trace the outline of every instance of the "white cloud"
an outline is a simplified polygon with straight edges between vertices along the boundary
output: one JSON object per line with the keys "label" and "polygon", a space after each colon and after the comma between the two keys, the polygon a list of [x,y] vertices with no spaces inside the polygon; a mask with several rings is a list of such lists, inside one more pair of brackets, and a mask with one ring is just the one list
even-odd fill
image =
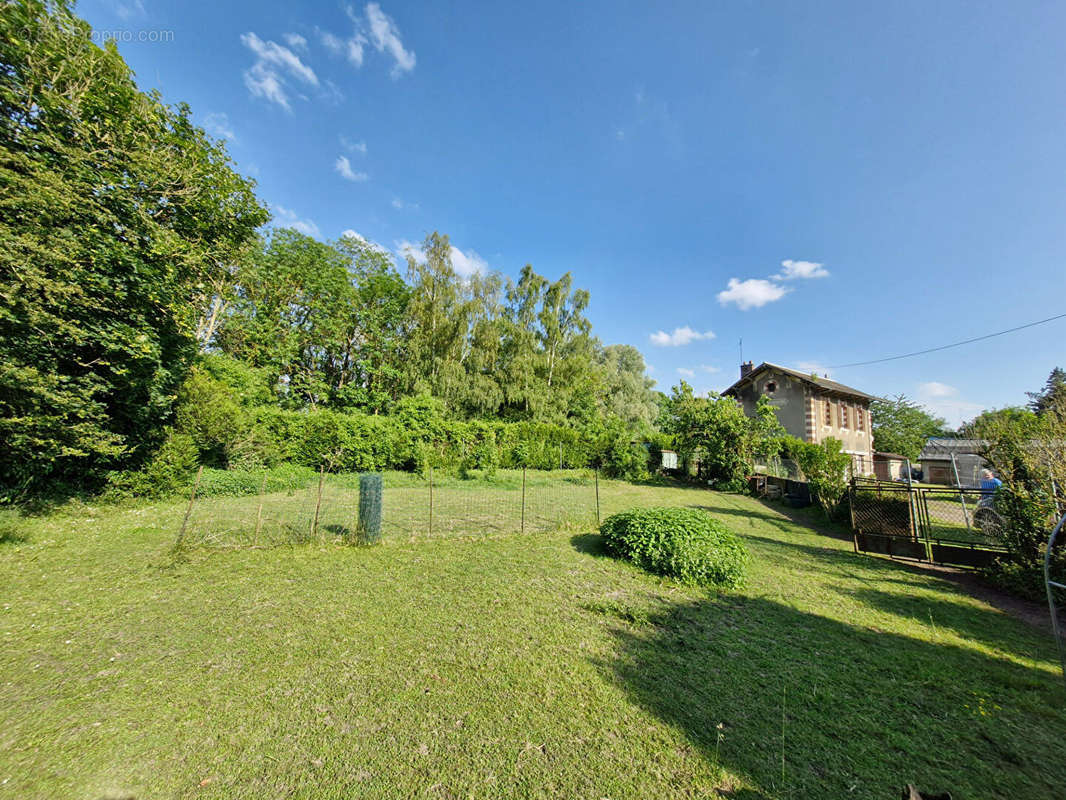
{"label": "white cloud", "polygon": [[695,341],[715,339],[715,334],[711,331],[699,332],[686,325],[682,327],[675,328],[672,333],[660,330],[650,335],[650,342],[657,346],[683,346]]}
{"label": "white cloud", "polygon": [[368,149],[365,141],[359,141],[357,142],[348,138],[342,134],[339,139],[341,146],[350,152],[357,152],[362,155],[366,155]]}
{"label": "white cloud", "polygon": [[366,18],[369,24],[371,40],[378,51],[383,52],[387,51],[396,61],[392,71],[392,76],[397,79],[402,73],[412,71],[416,63],[415,53],[406,49],[401,40],[399,31],[394,21],[382,11],[378,3],[367,3],[366,10]]}
{"label": "white cloud", "polygon": [[461,251],[453,245],[451,248],[451,258],[453,267],[457,273],[462,277],[467,278],[476,273],[482,274],[488,271],[489,266],[485,260],[474,250]]}
{"label": "white cloud", "polygon": [[677,372],[684,377],[691,379],[695,377],[695,370],[687,368],[677,368]]}
{"label": "white cloud", "polygon": [[303,83],[316,87],[320,84],[314,71],[291,50],[272,41],[264,41],[252,32],[240,35],[241,42],[257,56],[257,60],[244,74],[244,83],[253,96],[260,97],[279,105],[287,111],[291,111],[288,93],[287,78],[294,78]]}
{"label": "white cloud", "polygon": [[704,372],[710,374],[714,374],[720,372],[720,368],[710,365],[700,365],[699,369]]}
{"label": "white cloud", "polygon": [[957,394],[958,390],[954,387],[937,381],[933,381],[920,384],[918,390],[920,395],[932,398],[942,398],[951,397]]}
{"label": "white cloud", "polygon": [[349,238],[353,239],[361,244],[386,254],[391,254],[389,250],[378,243],[365,237],[353,229],[347,229],[341,232],[341,239]]}
{"label": "white cloud", "polygon": [[244,83],[253,96],[260,97],[279,105],[287,111],[291,110],[283,83],[277,73],[265,67],[261,62],[257,62],[253,67],[244,73]]}
{"label": "white cloud", "polygon": [[395,243],[396,247],[396,253],[402,258],[412,257],[417,263],[423,264],[427,261],[424,253],[420,246],[413,243],[408,240],[400,240]]}
{"label": "white cloud", "polygon": [[762,279],[749,279],[742,281],[732,277],[728,282],[727,289],[718,293],[717,298],[720,304],[725,305],[735,303],[741,311],[756,308],[781,299],[787,294],[789,290],[768,280]]}
{"label": "white cloud", "polygon": [[933,414],[945,418],[950,425],[956,427],[960,425],[965,421],[973,418],[985,408],[983,405],[969,401],[961,397],[958,388],[938,381],[931,381],[917,385],[917,401]]}
{"label": "white cloud", "polygon": [[[450,254],[453,270],[462,278],[470,278],[474,273],[483,274],[489,270],[489,266],[486,260],[475,251],[471,249],[464,251],[451,244]],[[426,263],[426,257],[420,246],[406,240],[396,241],[396,251],[402,259],[408,256],[414,259],[416,263],[422,264]]]}
{"label": "white cloud", "polygon": [[242,43],[256,54],[262,62],[281,68],[304,82],[314,86],[318,86],[318,79],[313,70],[307,65],[291,50],[272,41],[264,41],[255,34],[250,32],[240,36]]}
{"label": "white cloud", "polygon": [[349,181],[360,182],[366,181],[368,177],[367,173],[354,171],[349,160],[346,156],[339,156],[335,163],[335,170],[344,178]]}
{"label": "white cloud", "polygon": [[370,46],[380,53],[387,53],[395,61],[390,75],[395,79],[415,68],[416,54],[404,46],[399,30],[394,20],[383,11],[378,3],[368,3],[361,14],[349,5],[346,10],[355,27],[353,34],[345,39],[326,30],[315,29],[322,43],[335,57],[343,56],[356,68],[362,67],[365,59],[366,47]]}
{"label": "white cloud", "polygon": [[321,43],[334,55],[341,55],[345,50],[346,46],[344,40],[332,33],[321,29],[316,29]]}
{"label": "white cloud", "polygon": [[830,274],[821,263],[806,261],[797,261],[788,259],[781,262],[783,271],[771,277],[775,280],[811,279],[828,277]]}
{"label": "white cloud", "polygon": [[145,9],[141,0],[133,0],[130,2],[123,2],[120,0],[113,0],[110,4],[117,15],[123,20],[128,20],[134,17],[142,17],[146,15]]}
{"label": "white cloud", "polygon": [[312,237],[318,238],[320,234],[319,228],[312,220],[300,217],[294,210],[278,205],[271,205],[270,209],[274,218],[274,223],[280,227],[293,228],[299,232]]}
{"label": "white cloud", "polygon": [[237,138],[226,113],[210,113],[205,116],[203,122],[204,129],[213,136],[233,141]]}
{"label": "white cloud", "polygon": [[286,33],[282,37],[291,49],[305,51],[307,50],[307,39],[301,35],[294,33]]}
{"label": "white cloud", "polygon": [[416,203],[406,202],[399,198],[394,198],[391,202],[392,207],[397,210],[407,210],[416,211],[420,210],[420,204]]}
{"label": "white cloud", "polygon": [[358,68],[362,66],[364,59],[364,44],[367,42],[363,36],[359,35],[349,39],[346,44],[346,56],[349,62],[354,66]]}

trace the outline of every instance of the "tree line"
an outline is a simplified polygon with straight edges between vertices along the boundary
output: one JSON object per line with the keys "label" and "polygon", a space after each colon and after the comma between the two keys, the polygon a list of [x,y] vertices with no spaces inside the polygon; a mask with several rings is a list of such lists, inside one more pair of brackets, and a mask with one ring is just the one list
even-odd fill
{"label": "tree line", "polygon": [[[658,409],[641,355],[634,347],[601,344],[587,319],[588,292],[574,286],[570,272],[552,281],[525,265],[516,281],[495,273],[459,277],[453,266],[448,237],[435,232],[400,266],[383,249],[354,236],[324,243],[291,230],[265,228],[270,216],[255,194],[255,182],[237,172],[223,145],[193,124],[189,107],[166,105],[157,93],[141,93],[113,42],[97,47],[88,24],[74,15],[68,4],[25,0],[7,4],[0,20],[0,216],[0,446],[7,456],[0,465],[0,491],[7,495],[64,482],[84,486],[98,484],[107,473],[145,465],[173,432],[198,364],[223,358],[254,371],[257,403],[290,410],[389,415],[405,397],[431,397],[436,413],[457,421],[483,418],[603,431],[624,429],[630,443],[650,431]],[[242,385],[216,381],[214,386],[238,394]]]}

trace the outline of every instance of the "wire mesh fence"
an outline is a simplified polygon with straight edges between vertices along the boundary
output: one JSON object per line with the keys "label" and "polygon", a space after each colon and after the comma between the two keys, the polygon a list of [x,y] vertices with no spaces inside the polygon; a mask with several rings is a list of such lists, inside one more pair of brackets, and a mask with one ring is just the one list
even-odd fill
{"label": "wire mesh fence", "polygon": [[990,494],[973,489],[906,485],[866,479],[853,479],[849,491],[851,522],[857,550],[966,566],[981,566],[989,564],[1004,551],[1005,522],[992,506]]}
{"label": "wire mesh fence", "polygon": [[[322,471],[309,486],[270,490],[265,472],[256,495],[200,497],[194,485],[177,540],[180,546],[218,548],[267,547],[329,541],[360,542],[382,539],[410,539],[544,532],[568,525],[591,526],[598,525],[598,475],[593,469],[544,472],[529,470],[502,471],[488,478],[465,479],[452,475],[393,474],[384,476],[380,499],[368,503],[366,474],[332,474]],[[368,532],[366,520],[370,507],[380,508],[380,527]],[[360,483],[364,485],[362,519],[360,509]]]}

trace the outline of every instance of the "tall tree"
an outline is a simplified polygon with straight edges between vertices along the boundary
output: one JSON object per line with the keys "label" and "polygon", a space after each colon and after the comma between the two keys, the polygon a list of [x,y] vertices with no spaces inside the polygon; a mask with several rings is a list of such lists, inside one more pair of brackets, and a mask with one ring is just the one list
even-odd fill
{"label": "tall tree", "polygon": [[426,237],[420,254],[407,254],[408,282],[411,288],[409,307],[410,331],[408,339],[408,385],[413,390],[423,383],[434,395],[444,398],[462,379],[461,362],[468,326],[468,304],[464,297],[461,282],[453,267],[449,237],[433,232]]}
{"label": "tall tree", "polygon": [[871,403],[870,410],[873,428],[874,446],[878,451],[894,453],[913,459],[917,459],[928,438],[934,436],[943,435],[947,430],[947,424],[945,420],[931,414],[923,407],[900,394],[893,398],[878,398]]}
{"label": "tall tree", "polygon": [[599,406],[602,414],[616,416],[624,420],[630,429],[643,428],[647,429],[652,426],[658,413],[657,393],[653,391],[654,381],[647,377],[644,359],[639,350],[629,345],[613,345],[599,349],[597,360],[600,368],[603,391],[599,393]]}
{"label": "tall tree", "polygon": [[474,274],[467,281],[465,287],[470,327],[461,359],[464,365],[465,379],[456,392],[457,405],[469,416],[491,416],[497,413],[504,401],[501,367],[502,351],[506,328],[502,298],[503,280],[497,272],[486,275]]}
{"label": "tall tree", "polygon": [[253,183],[235,173],[223,147],[192,124],[188,107],[166,107],[156,94],[141,93],[113,43],[101,49],[92,42],[90,25],[72,14],[67,4],[24,0],[5,3],[0,20],[0,215],[0,451],[0,483],[8,489],[65,478],[83,482],[109,468],[135,463],[156,445],[172,414],[174,398],[196,351],[195,332],[208,287],[225,264],[232,264],[267,215],[253,195]]}
{"label": "tall tree", "polygon": [[1050,374],[1043,389],[1037,392],[1027,392],[1027,396],[1030,398],[1029,407],[1033,412],[1039,415],[1051,408],[1066,402],[1066,371],[1059,367],[1054,367]]}
{"label": "tall tree", "polygon": [[352,290],[345,256],[330,246],[292,229],[277,229],[264,237],[258,254],[248,259],[240,273],[233,307],[221,326],[217,337],[219,345],[225,352],[269,373],[283,404],[295,407],[330,403],[337,380],[331,369],[334,365],[332,356],[344,347],[346,313],[352,302]]}
{"label": "tall tree", "polygon": [[1026,425],[1030,419],[1034,417],[1034,413],[1027,408],[1018,406],[1009,406],[999,409],[984,410],[972,420],[964,423],[957,429],[960,435],[970,438],[983,438],[983,432],[988,430],[995,423],[1002,422],[1008,425]]}
{"label": "tall tree", "polygon": [[332,383],[336,405],[362,408],[376,414],[384,411],[399,398],[404,375],[405,341],[410,290],[395,269],[391,256],[380,248],[364,240],[346,236],[334,246],[348,261],[348,270],[354,290],[346,295],[347,307],[341,317],[343,328],[335,339],[336,349],[331,353]]}
{"label": "tall tree", "polygon": [[595,413],[596,391],[599,386],[594,368],[594,351],[597,344],[591,336],[591,326],[584,314],[589,302],[589,293],[582,289],[572,290],[572,276],[568,271],[558,280],[546,286],[538,316],[539,328],[538,334],[542,356],[540,374],[544,393],[549,401],[547,412],[556,422],[571,418],[588,421]]}
{"label": "tall tree", "polygon": [[538,391],[537,374],[539,359],[539,349],[536,330],[537,316],[548,281],[535,272],[530,264],[526,264],[521,271],[518,283],[508,286],[507,293],[508,304],[505,319],[505,337],[502,347],[503,392],[505,401],[512,410],[522,416],[537,416],[545,406],[544,394]]}

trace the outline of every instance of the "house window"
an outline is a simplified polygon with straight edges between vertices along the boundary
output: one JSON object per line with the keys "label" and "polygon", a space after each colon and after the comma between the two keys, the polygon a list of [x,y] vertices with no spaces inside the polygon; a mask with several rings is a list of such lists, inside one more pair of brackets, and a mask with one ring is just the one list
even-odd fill
{"label": "house window", "polygon": [[839,405],[840,411],[840,428],[849,428],[848,419],[848,408],[845,403],[841,402]]}
{"label": "house window", "polygon": [[765,394],[773,394],[776,390],[777,387],[775,381],[769,381],[765,386]]}
{"label": "house window", "polygon": [[824,423],[827,427],[832,425],[832,403],[827,399],[823,402],[825,403],[825,408]]}
{"label": "house window", "polygon": [[865,431],[865,410],[861,408],[856,409],[857,419],[857,426],[859,431],[861,432]]}

